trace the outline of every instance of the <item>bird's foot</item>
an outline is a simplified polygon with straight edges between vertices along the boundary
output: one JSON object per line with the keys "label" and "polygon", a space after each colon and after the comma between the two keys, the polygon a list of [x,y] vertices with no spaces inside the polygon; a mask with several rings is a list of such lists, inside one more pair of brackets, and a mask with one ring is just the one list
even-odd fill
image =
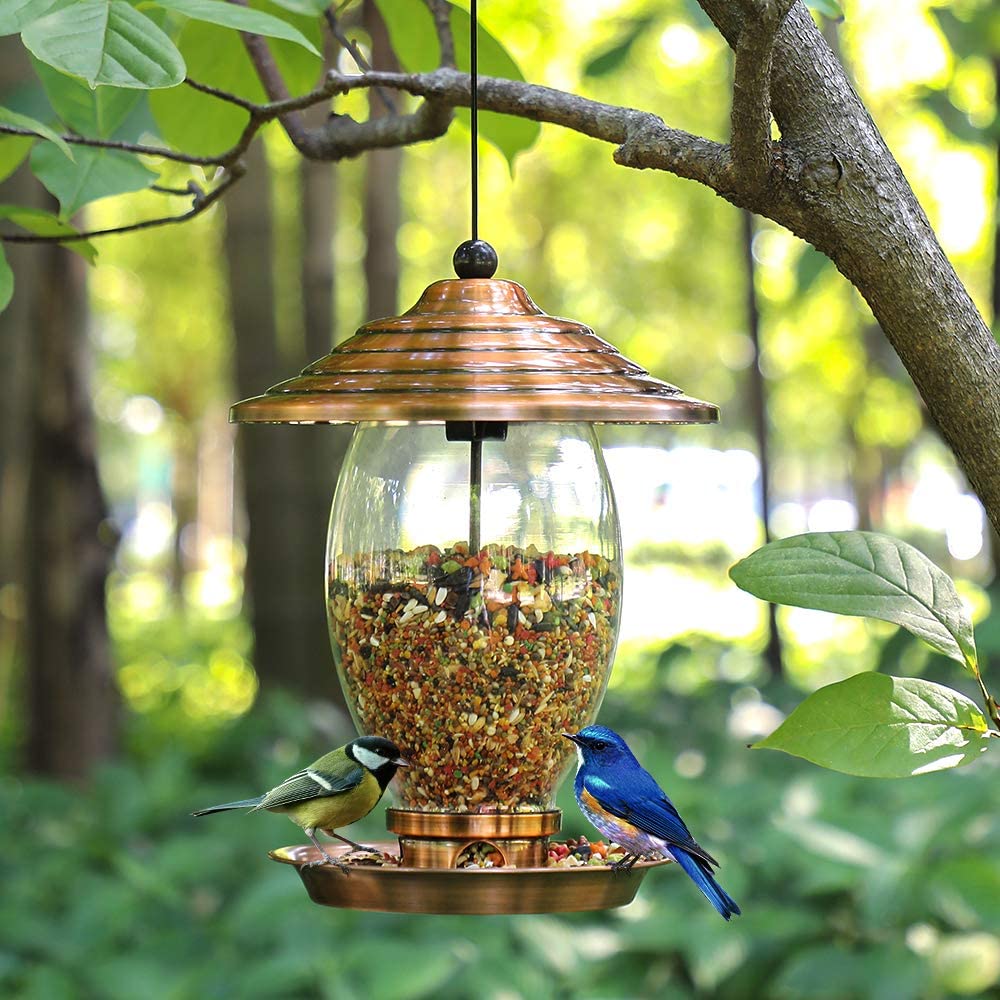
{"label": "bird's foot", "polygon": [[307,863],[302,868],[310,868],[317,865],[330,864],[338,868],[346,875],[350,875],[350,868],[346,863],[329,855],[315,836],[315,829],[311,828],[305,828],[304,831],[307,835],[321,856]]}
{"label": "bird's foot", "polygon": [[382,854],[382,851],[377,848],[363,845],[349,839],[332,830],[324,829],[324,833],[340,841],[358,851],[375,854]]}
{"label": "bird's foot", "polygon": [[619,873],[630,874],[636,863],[643,857],[637,853],[627,853],[619,860],[608,865],[614,872]]}
{"label": "bird's foot", "polygon": [[324,853],[322,857],[307,862],[302,865],[302,869],[306,869],[329,864],[339,869],[346,875],[350,874],[350,866],[344,862],[333,858]]}

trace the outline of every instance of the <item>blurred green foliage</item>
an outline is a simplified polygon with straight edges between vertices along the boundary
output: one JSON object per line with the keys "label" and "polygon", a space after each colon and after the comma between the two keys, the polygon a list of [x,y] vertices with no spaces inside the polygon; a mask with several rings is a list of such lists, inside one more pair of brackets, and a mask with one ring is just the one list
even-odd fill
{"label": "blurred green foliage", "polygon": [[[300,841],[300,833],[281,816],[189,818],[189,810],[266,787],[327,746],[333,735],[317,736],[305,706],[275,698],[197,747],[171,739],[144,718],[132,719],[134,743],[147,749],[103,770],[87,792],[8,776],[0,787],[3,847],[0,853],[0,995],[25,1000],[171,998],[431,998],[685,997],[880,1000],[982,995],[1000,980],[1000,821],[991,803],[998,770],[990,759],[959,772],[898,782],[863,781],[804,766],[788,757],[746,750],[739,720],[765,705],[752,687],[718,684],[696,697],[680,698],[661,682],[638,698],[610,697],[601,720],[622,730],[648,768],[659,775],[697,835],[722,861],[722,880],[746,915],[725,925],[681,874],[669,868],[649,874],[635,903],[622,910],[563,916],[425,917],[338,911],[312,905],[293,870],[268,861],[267,849]],[[567,835],[593,834],[575,808],[568,786],[561,797]],[[380,808],[351,834],[369,839],[382,833]]]}

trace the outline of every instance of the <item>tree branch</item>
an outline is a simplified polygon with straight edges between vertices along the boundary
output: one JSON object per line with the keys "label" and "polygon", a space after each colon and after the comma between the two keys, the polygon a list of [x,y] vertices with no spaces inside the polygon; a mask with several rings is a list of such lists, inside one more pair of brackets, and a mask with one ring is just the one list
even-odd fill
{"label": "tree branch", "polygon": [[455,68],[456,64],[454,41],[450,21],[451,5],[443,0],[424,0],[433,18],[440,49],[440,67]]}
{"label": "tree branch", "polygon": [[[662,169],[700,182],[725,195],[731,188],[728,147],[668,126],[659,117],[648,112],[606,104],[550,88],[501,78],[480,77],[478,95],[480,108],[558,125],[616,145],[615,162],[629,167]],[[380,85],[400,90],[450,108],[470,104],[470,76],[446,67],[422,74],[373,72],[353,77],[328,72],[327,81],[340,92]],[[355,155],[374,145],[396,145],[417,140],[405,137],[412,129],[401,124],[399,119],[382,119],[361,123],[337,117],[322,127],[315,143],[321,158],[340,158]]]}
{"label": "tree branch", "polygon": [[[158,157],[185,164],[203,166],[219,165],[221,161],[218,157],[196,156],[173,151],[167,148],[114,140],[95,139],[73,134],[65,134],[60,137],[68,144],[128,152]],[[27,129],[0,123],[0,134],[14,135],[38,138],[46,138],[40,134]]]}
{"label": "tree branch", "polygon": [[745,20],[736,45],[731,120],[731,143],[733,170],[736,182],[750,194],[758,194],[766,184],[774,162],[771,133],[770,79],[775,38],[794,0],[757,0],[756,11]]}
{"label": "tree branch", "polygon": [[235,184],[244,176],[245,168],[240,161],[230,166],[220,182],[210,191],[206,193],[196,187],[184,193],[193,195],[192,208],[181,214],[150,219],[121,226],[94,230],[87,230],[76,233],[55,235],[21,234],[0,234],[0,242],[9,243],[61,243],[76,242],[109,235],[114,235],[143,230],[187,221],[203,213],[217,201]]}
{"label": "tree branch", "polygon": [[[243,42],[272,106],[282,106],[283,110],[277,115],[289,139],[298,150],[307,156],[309,129],[297,111],[310,105],[294,105],[284,80],[274,60],[265,38],[255,34],[242,32]],[[235,4],[245,7],[249,7],[247,0],[230,0]]]}
{"label": "tree branch", "polygon": [[[373,68],[366,58],[355,40],[351,39],[344,33],[332,8],[328,8],[323,14],[331,33],[336,40],[351,56],[358,68],[363,72],[370,72]],[[381,87],[376,87],[376,93],[389,114],[396,114],[397,110],[394,103],[387,90]]]}
{"label": "tree branch", "polygon": [[241,108],[251,113],[259,111],[260,106],[239,96],[210,85],[199,82],[187,76],[183,83],[191,88]]}

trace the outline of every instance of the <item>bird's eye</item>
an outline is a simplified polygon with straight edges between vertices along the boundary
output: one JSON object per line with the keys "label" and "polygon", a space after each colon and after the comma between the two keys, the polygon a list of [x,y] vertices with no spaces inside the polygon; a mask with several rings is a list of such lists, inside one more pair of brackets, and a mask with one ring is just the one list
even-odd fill
{"label": "bird's eye", "polygon": [[598,751],[601,751],[607,748],[608,744],[602,740],[597,740],[592,743],[592,748]]}

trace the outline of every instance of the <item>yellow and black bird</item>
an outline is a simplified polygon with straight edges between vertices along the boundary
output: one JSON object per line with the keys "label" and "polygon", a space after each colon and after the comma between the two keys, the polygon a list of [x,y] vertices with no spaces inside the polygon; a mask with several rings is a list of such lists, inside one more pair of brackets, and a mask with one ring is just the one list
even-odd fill
{"label": "yellow and black bird", "polygon": [[348,865],[328,855],[315,835],[319,829],[358,850],[371,850],[335,832],[336,828],[346,826],[366,816],[378,802],[399,767],[409,766],[396,745],[387,739],[375,736],[362,736],[323,756],[261,796],[218,805],[194,812],[194,816],[235,809],[264,810],[287,814],[305,833],[323,856],[309,865],[328,862],[348,873]]}

